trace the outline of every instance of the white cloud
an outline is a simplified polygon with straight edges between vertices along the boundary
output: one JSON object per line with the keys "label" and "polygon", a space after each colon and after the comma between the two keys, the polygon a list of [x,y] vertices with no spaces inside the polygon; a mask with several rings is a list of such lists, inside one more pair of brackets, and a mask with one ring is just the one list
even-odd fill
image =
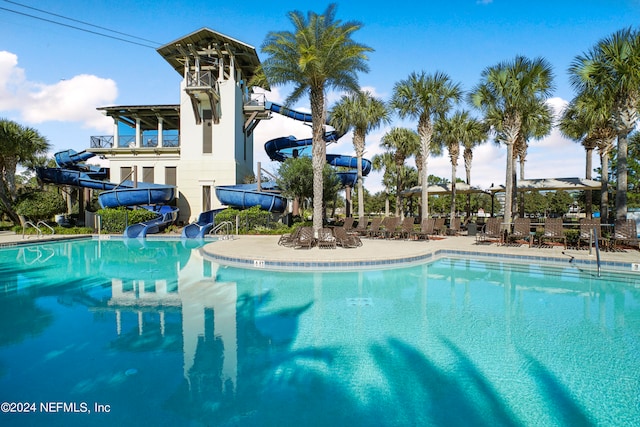
{"label": "white cloud", "polygon": [[84,127],[104,131],[110,131],[113,127],[113,121],[97,111],[95,106],[113,104],[118,94],[116,83],[112,80],[84,74],[75,76],[67,80],[62,80],[54,84],[48,84],[29,81],[26,77],[23,69],[18,67],[18,59],[16,55],[5,51],[0,51],[0,112],[9,111],[15,111],[26,124],[40,124],[46,122],[78,122]]}

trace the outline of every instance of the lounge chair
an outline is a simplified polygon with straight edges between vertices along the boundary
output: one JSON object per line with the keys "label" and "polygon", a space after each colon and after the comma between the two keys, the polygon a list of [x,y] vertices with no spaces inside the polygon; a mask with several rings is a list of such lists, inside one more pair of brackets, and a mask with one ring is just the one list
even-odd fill
{"label": "lounge chair", "polygon": [[445,234],[446,227],[445,224],[445,218],[443,217],[441,218],[435,218],[434,229],[434,234],[437,235],[441,235]]}
{"label": "lounge chair", "polygon": [[344,228],[347,232],[352,230],[353,229],[354,217],[346,217],[343,223],[343,226]]}
{"label": "lounge chair", "polygon": [[515,218],[512,232],[508,234],[507,239],[507,244],[511,241],[515,242],[519,240],[528,240],[529,246],[531,247],[533,242],[532,241],[533,237],[530,233],[531,226],[531,222],[530,218]]}
{"label": "lounge chair", "polygon": [[367,230],[367,237],[378,237],[381,231],[381,226],[384,218],[376,217],[371,220],[371,224]]}
{"label": "lounge chair", "polygon": [[365,216],[361,218],[359,218],[357,225],[352,231],[356,233],[361,236],[365,236],[368,235],[368,230],[369,218]]}
{"label": "lounge chair", "polygon": [[577,245],[578,249],[580,249],[583,242],[589,245],[589,243],[594,244],[597,236],[600,245],[606,248],[607,244],[603,240],[601,232],[601,225],[600,218],[581,218],[579,224],[579,235]]}
{"label": "lounge chair", "polygon": [[314,232],[312,227],[303,226],[305,227],[299,227],[299,234],[292,245],[296,249],[304,248],[309,249],[313,247],[316,241],[314,237]]}
{"label": "lounge chair", "polygon": [[540,242],[539,247],[543,246],[545,241],[549,240],[554,241],[562,241],[565,249],[567,248],[567,243],[566,236],[563,229],[562,218],[546,218],[544,226],[544,233],[540,238]]}
{"label": "lounge chair", "polygon": [[336,240],[336,244],[344,248],[353,248],[358,247],[362,245],[360,238],[355,234],[348,233],[344,227],[334,227],[333,232],[334,230],[334,235]]}
{"label": "lounge chair", "polygon": [[631,247],[635,249],[640,249],[637,234],[636,222],[632,219],[627,219],[625,220],[616,220],[614,224],[614,233],[611,239],[612,249],[617,250],[624,250],[624,247]]}
{"label": "lounge chair", "polygon": [[288,233],[281,235],[278,241],[278,245],[289,247],[293,246],[295,242],[295,241],[299,235],[301,227],[297,227],[292,233]]}
{"label": "lounge chair", "polygon": [[318,233],[318,237],[317,244],[319,249],[336,249],[336,239],[333,232],[332,228],[321,228]]}
{"label": "lounge chair", "polygon": [[379,235],[384,238],[389,239],[394,237],[399,224],[400,224],[400,217],[386,217],[383,221],[381,227],[381,231]]}
{"label": "lounge chair", "polygon": [[406,239],[410,239],[413,235],[414,231],[414,218],[409,216],[404,218],[399,228],[396,232],[396,235],[400,238]]}
{"label": "lounge chair", "polygon": [[446,234],[449,235],[456,236],[461,234],[462,229],[461,218],[457,217],[455,217],[453,221],[446,230]]}
{"label": "lounge chair", "polygon": [[434,234],[435,218],[423,218],[421,222],[421,226],[419,231],[414,231],[413,236],[418,240],[422,238],[428,240],[430,235]]}
{"label": "lounge chair", "polygon": [[502,244],[504,240],[504,233],[502,227],[502,218],[491,217],[493,218],[488,218],[486,222],[481,230],[476,236],[476,244],[481,243],[493,243]]}

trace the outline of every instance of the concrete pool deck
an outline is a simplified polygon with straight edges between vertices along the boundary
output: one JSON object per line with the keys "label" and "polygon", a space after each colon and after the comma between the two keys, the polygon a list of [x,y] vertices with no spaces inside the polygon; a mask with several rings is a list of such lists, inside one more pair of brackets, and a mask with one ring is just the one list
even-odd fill
{"label": "concrete pool deck", "polygon": [[[426,241],[389,240],[362,238],[363,246],[355,248],[320,249],[316,247],[309,249],[295,249],[277,245],[279,236],[257,236],[241,235],[229,240],[223,240],[206,245],[203,250],[210,258],[226,263],[264,268],[270,267],[284,269],[291,267],[305,268],[355,267],[354,263],[374,266],[426,260],[438,255],[473,255],[471,256],[511,259],[515,261],[523,261],[530,259],[560,263],[571,263],[596,266],[596,250],[583,249],[569,248],[565,250],[562,246],[530,247],[526,244],[518,245],[499,245],[495,243],[476,243],[476,238],[472,236],[448,236]],[[629,249],[622,251],[610,252],[600,251],[600,257],[603,268],[630,271],[640,262],[640,251]]]}
{"label": "concrete pool deck", "polygon": [[[373,267],[428,260],[438,255],[467,255],[500,259],[510,259],[516,261],[536,260],[560,263],[573,263],[596,267],[596,255],[594,250],[569,248],[565,250],[562,246],[536,247],[529,248],[528,244],[516,245],[498,245],[494,243],[476,243],[476,238],[471,236],[448,236],[426,241],[389,240],[362,238],[362,247],[354,248],[320,249],[316,247],[309,249],[295,249],[277,245],[279,235],[239,235],[232,238],[205,244],[203,251],[209,258],[225,263],[250,267],[284,269],[291,267],[298,269],[315,268],[356,268],[360,265]],[[612,269],[626,271],[635,271],[640,265],[640,251],[631,249],[613,252],[600,251],[600,258],[604,269]],[[17,244],[34,244],[75,238],[92,237],[91,235],[47,235],[40,237],[22,238],[21,234],[5,231],[0,233],[0,247],[13,246]]]}

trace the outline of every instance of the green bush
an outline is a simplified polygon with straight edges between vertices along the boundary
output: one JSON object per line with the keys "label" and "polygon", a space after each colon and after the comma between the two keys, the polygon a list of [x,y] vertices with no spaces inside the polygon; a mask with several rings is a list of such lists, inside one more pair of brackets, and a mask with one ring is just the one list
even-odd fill
{"label": "green bush", "polygon": [[137,209],[133,210],[122,207],[117,208],[106,208],[98,210],[97,214],[101,217],[101,231],[107,233],[118,234],[123,232],[128,225],[136,224],[142,222],[148,221],[156,217],[156,213],[143,209]]}
{"label": "green bush", "polygon": [[267,233],[266,230],[270,229],[274,226],[280,226],[281,224],[274,223],[271,219],[271,214],[267,211],[262,209],[258,206],[253,206],[253,207],[243,210],[228,208],[217,214],[215,218],[215,223],[219,224],[225,221],[230,221],[235,226],[237,217],[239,218],[238,223],[238,233],[243,234],[250,233],[255,234],[259,230],[259,234],[271,234],[271,232]]}
{"label": "green bush", "polygon": [[35,190],[22,195],[15,208],[17,213],[26,217],[34,222],[51,220],[54,215],[66,212],[67,206],[62,196],[57,191]]}

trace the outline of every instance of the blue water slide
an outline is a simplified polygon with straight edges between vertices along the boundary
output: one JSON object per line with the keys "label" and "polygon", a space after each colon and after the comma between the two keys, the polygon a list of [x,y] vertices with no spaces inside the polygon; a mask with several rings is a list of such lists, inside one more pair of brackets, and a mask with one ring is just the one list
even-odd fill
{"label": "blue water slide", "polygon": [[157,206],[149,208],[148,205],[164,205],[174,200],[177,190],[175,186],[148,183],[127,181],[117,184],[105,180],[108,175],[107,169],[97,166],[84,164],[85,161],[91,158],[96,154],[85,151],[78,153],[73,150],[67,150],[54,154],[58,168],[47,168],[41,167],[36,170],[38,178],[44,182],[59,185],[65,185],[102,190],[98,197],[99,203],[104,208],[142,206],[159,213],[157,217],[147,225],[136,224],[128,227],[124,234],[127,237],[144,237],[148,233],[158,232],[177,219],[178,208],[167,206]]}
{"label": "blue water slide", "polygon": [[284,212],[287,205],[287,199],[278,193],[274,183],[270,182],[264,182],[261,187],[262,191],[258,191],[257,184],[244,184],[224,186],[216,186],[215,190],[217,198],[224,204],[244,209],[258,205],[262,209],[272,212]]}
{"label": "blue water slide", "polygon": [[199,214],[197,221],[189,224],[183,228],[182,233],[182,238],[195,239],[201,239],[205,237],[212,229],[215,224],[215,215],[224,209],[216,209],[203,212]]}
{"label": "blue water slide", "polygon": [[[310,156],[310,150],[312,146],[312,139],[298,139],[293,136],[288,136],[270,140],[265,143],[265,150],[270,159],[281,162],[289,158],[297,156]],[[272,111],[290,118],[307,123],[311,122],[311,114],[299,112],[274,103],[267,103],[266,107]],[[346,155],[328,154],[326,156],[327,162],[333,166],[347,168],[357,170],[358,158]],[[353,186],[357,181],[357,172],[339,172],[338,174],[343,185]],[[325,132],[323,138],[326,143],[335,142],[344,135],[334,130]],[[372,165],[370,160],[366,159],[361,159],[363,177],[370,173]]]}

